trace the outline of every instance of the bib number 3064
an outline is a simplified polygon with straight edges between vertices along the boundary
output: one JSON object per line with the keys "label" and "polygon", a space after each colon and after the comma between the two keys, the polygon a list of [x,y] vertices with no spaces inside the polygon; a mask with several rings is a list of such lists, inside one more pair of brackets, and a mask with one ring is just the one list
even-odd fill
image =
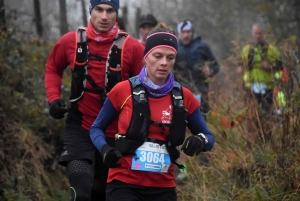
{"label": "bib number 3064", "polygon": [[145,142],[143,145],[136,150],[136,156],[132,158],[132,164],[131,169],[134,170],[144,171],[151,172],[158,172],[167,173],[171,163],[169,154],[168,153],[164,145],[161,146],[157,144],[149,142]]}
{"label": "bib number 3064", "polygon": [[140,152],[141,156],[140,158],[139,158],[141,162],[154,163],[160,163],[164,164],[165,160],[164,159],[165,155],[163,154],[150,152],[142,151]]}

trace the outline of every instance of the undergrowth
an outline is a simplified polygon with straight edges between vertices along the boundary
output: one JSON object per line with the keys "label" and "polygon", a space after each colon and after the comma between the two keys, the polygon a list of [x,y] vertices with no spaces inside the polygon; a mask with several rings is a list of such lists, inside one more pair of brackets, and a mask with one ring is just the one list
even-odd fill
{"label": "undergrowth", "polygon": [[[212,151],[207,153],[201,153],[202,157],[188,158],[187,167],[187,178],[184,183],[178,186],[179,200],[203,200],[207,201],[222,200],[243,200],[247,201],[258,200],[271,201],[278,200],[293,201],[300,200],[300,179],[299,181],[300,167],[299,149],[300,143],[299,135],[300,123],[299,125],[300,87],[299,83],[300,75],[300,42],[295,36],[278,44],[279,49],[282,53],[282,58],[289,73],[290,78],[288,84],[276,83],[285,94],[287,106],[282,108],[282,114],[278,115],[274,114],[269,117],[272,123],[272,137],[269,141],[263,138],[257,133],[264,125],[259,116],[254,120],[261,123],[261,127],[259,126],[249,129],[249,118],[250,108],[245,104],[245,100],[250,98],[243,89],[242,76],[236,72],[240,48],[234,49],[232,57],[222,63],[222,69],[220,73],[212,82],[210,101],[212,107],[212,111],[208,119],[208,124],[216,139],[216,143]],[[259,114],[259,108],[254,107],[252,112]],[[202,160],[203,156],[207,159],[207,163],[203,165]],[[257,105],[255,101],[252,103]]]}
{"label": "undergrowth", "polygon": [[63,121],[57,121],[52,119],[48,113],[48,105],[44,91],[44,68],[51,46],[37,38],[31,38],[26,35],[17,37],[14,30],[6,27],[0,28],[0,138],[0,200],[67,200],[68,190],[68,183],[64,176],[64,169],[57,165],[58,155],[62,148],[62,132],[64,124]]}
{"label": "undergrowth", "polygon": [[[300,172],[299,143],[300,119],[299,68],[299,40],[294,37],[284,41],[278,45],[290,75],[290,80],[288,84],[279,86],[285,93],[287,104],[281,115],[274,119],[272,127],[273,133],[271,141],[266,141],[258,136],[256,132],[252,133],[248,131],[248,107],[243,103],[247,94],[243,91],[241,77],[235,71],[238,61],[239,48],[233,50],[233,56],[222,63],[222,70],[212,82],[210,97],[212,111],[208,119],[209,126],[215,136],[216,142],[215,146],[211,152],[200,154],[208,161],[205,165],[199,157],[189,158],[187,164],[188,176],[183,185],[177,187],[179,200],[203,200],[207,201],[222,200],[300,200],[300,183],[299,176]],[[20,200],[68,200],[68,181],[64,175],[65,169],[58,165],[57,160],[62,149],[62,137],[64,121],[53,120],[48,113],[48,105],[45,94],[44,85],[44,67],[52,45],[37,38],[30,38],[26,35],[17,37],[13,30],[3,27],[0,31],[0,171],[0,200],[9,201]],[[64,81],[63,96],[67,101],[69,82],[68,77]]]}

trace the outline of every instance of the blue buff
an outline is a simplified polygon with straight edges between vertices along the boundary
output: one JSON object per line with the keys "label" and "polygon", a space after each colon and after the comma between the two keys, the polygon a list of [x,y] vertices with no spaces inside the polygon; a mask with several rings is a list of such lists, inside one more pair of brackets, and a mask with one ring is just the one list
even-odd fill
{"label": "blue buff", "polygon": [[117,110],[114,107],[109,98],[106,98],[106,99],[102,108],[96,119],[92,125],[90,131],[90,137],[94,145],[100,153],[102,148],[105,144],[107,144],[105,137],[105,131],[108,126],[117,118],[119,114]]}
{"label": "blue buff", "polygon": [[214,145],[214,138],[212,134],[208,128],[204,119],[200,111],[199,106],[192,114],[187,117],[188,124],[187,126],[190,130],[193,135],[198,135],[196,134],[202,133],[207,137],[208,141],[208,142],[205,146],[204,151],[208,151],[212,149]]}

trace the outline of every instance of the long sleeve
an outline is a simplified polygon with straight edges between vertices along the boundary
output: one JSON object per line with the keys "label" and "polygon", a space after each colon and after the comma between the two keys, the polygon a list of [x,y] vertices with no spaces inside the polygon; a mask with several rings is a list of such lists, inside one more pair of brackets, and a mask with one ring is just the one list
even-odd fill
{"label": "long sleeve", "polygon": [[198,108],[190,115],[189,115],[187,119],[188,123],[188,127],[192,133],[194,135],[198,135],[196,134],[202,133],[207,137],[208,141],[208,142],[205,146],[204,151],[208,151],[212,149],[214,145],[214,138],[212,134],[208,128],[201,113],[199,108]]}
{"label": "long sleeve", "polygon": [[209,44],[207,44],[203,42],[202,41],[203,45],[201,49],[200,48],[200,53],[203,57],[205,60],[206,61],[213,62],[213,65],[209,68],[211,68],[212,74],[213,75],[217,74],[219,70],[219,65],[216,60],[211,50],[208,45]]}
{"label": "long sleeve", "polygon": [[96,119],[92,125],[90,131],[90,137],[94,145],[97,149],[100,153],[102,148],[106,143],[105,134],[105,132],[106,128],[117,118],[119,114],[114,107],[112,103],[109,99],[110,98],[106,98],[106,100],[101,110]]}
{"label": "long sleeve", "polygon": [[69,65],[70,65],[71,59],[74,55],[75,45],[75,32],[70,32],[66,34],[55,44],[55,45],[52,50],[46,64],[45,75],[45,85],[46,93],[48,100],[50,103],[56,99],[60,99],[62,81],[63,73],[64,69]]}

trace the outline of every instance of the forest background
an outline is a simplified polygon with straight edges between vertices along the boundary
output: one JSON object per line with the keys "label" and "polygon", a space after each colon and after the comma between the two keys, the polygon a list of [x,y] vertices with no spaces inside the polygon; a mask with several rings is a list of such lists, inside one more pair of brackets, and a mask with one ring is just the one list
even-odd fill
{"label": "forest background", "polygon": [[[152,13],[159,21],[164,22],[175,30],[179,22],[185,19],[191,20],[195,25],[195,32],[209,44],[221,67],[218,75],[211,80],[210,98],[212,110],[208,123],[216,138],[216,145],[212,151],[201,156],[209,162],[203,166],[197,158],[187,160],[188,178],[177,188],[179,200],[300,200],[300,163],[299,152],[300,110],[299,75],[300,41],[300,0],[196,0],[120,0],[121,8],[119,14],[119,21],[127,32],[138,39],[138,19],[141,14]],[[44,69],[49,54],[56,41],[68,31],[76,31],[78,27],[86,26],[89,21],[88,0],[0,0],[0,200],[68,200],[69,190],[64,168],[58,165],[57,160],[62,149],[62,145],[64,121],[51,119],[44,88]],[[251,25],[258,22],[265,25],[267,41],[273,44],[279,49],[290,77],[289,83],[280,85],[286,96],[287,105],[274,123],[272,142],[266,142],[258,136],[255,141],[248,141],[252,134],[247,131],[247,106],[242,103],[246,95],[242,90],[241,76],[235,72],[239,62],[239,55],[242,47],[251,41]],[[68,70],[63,78],[63,99],[68,100],[70,84],[70,73]]]}

